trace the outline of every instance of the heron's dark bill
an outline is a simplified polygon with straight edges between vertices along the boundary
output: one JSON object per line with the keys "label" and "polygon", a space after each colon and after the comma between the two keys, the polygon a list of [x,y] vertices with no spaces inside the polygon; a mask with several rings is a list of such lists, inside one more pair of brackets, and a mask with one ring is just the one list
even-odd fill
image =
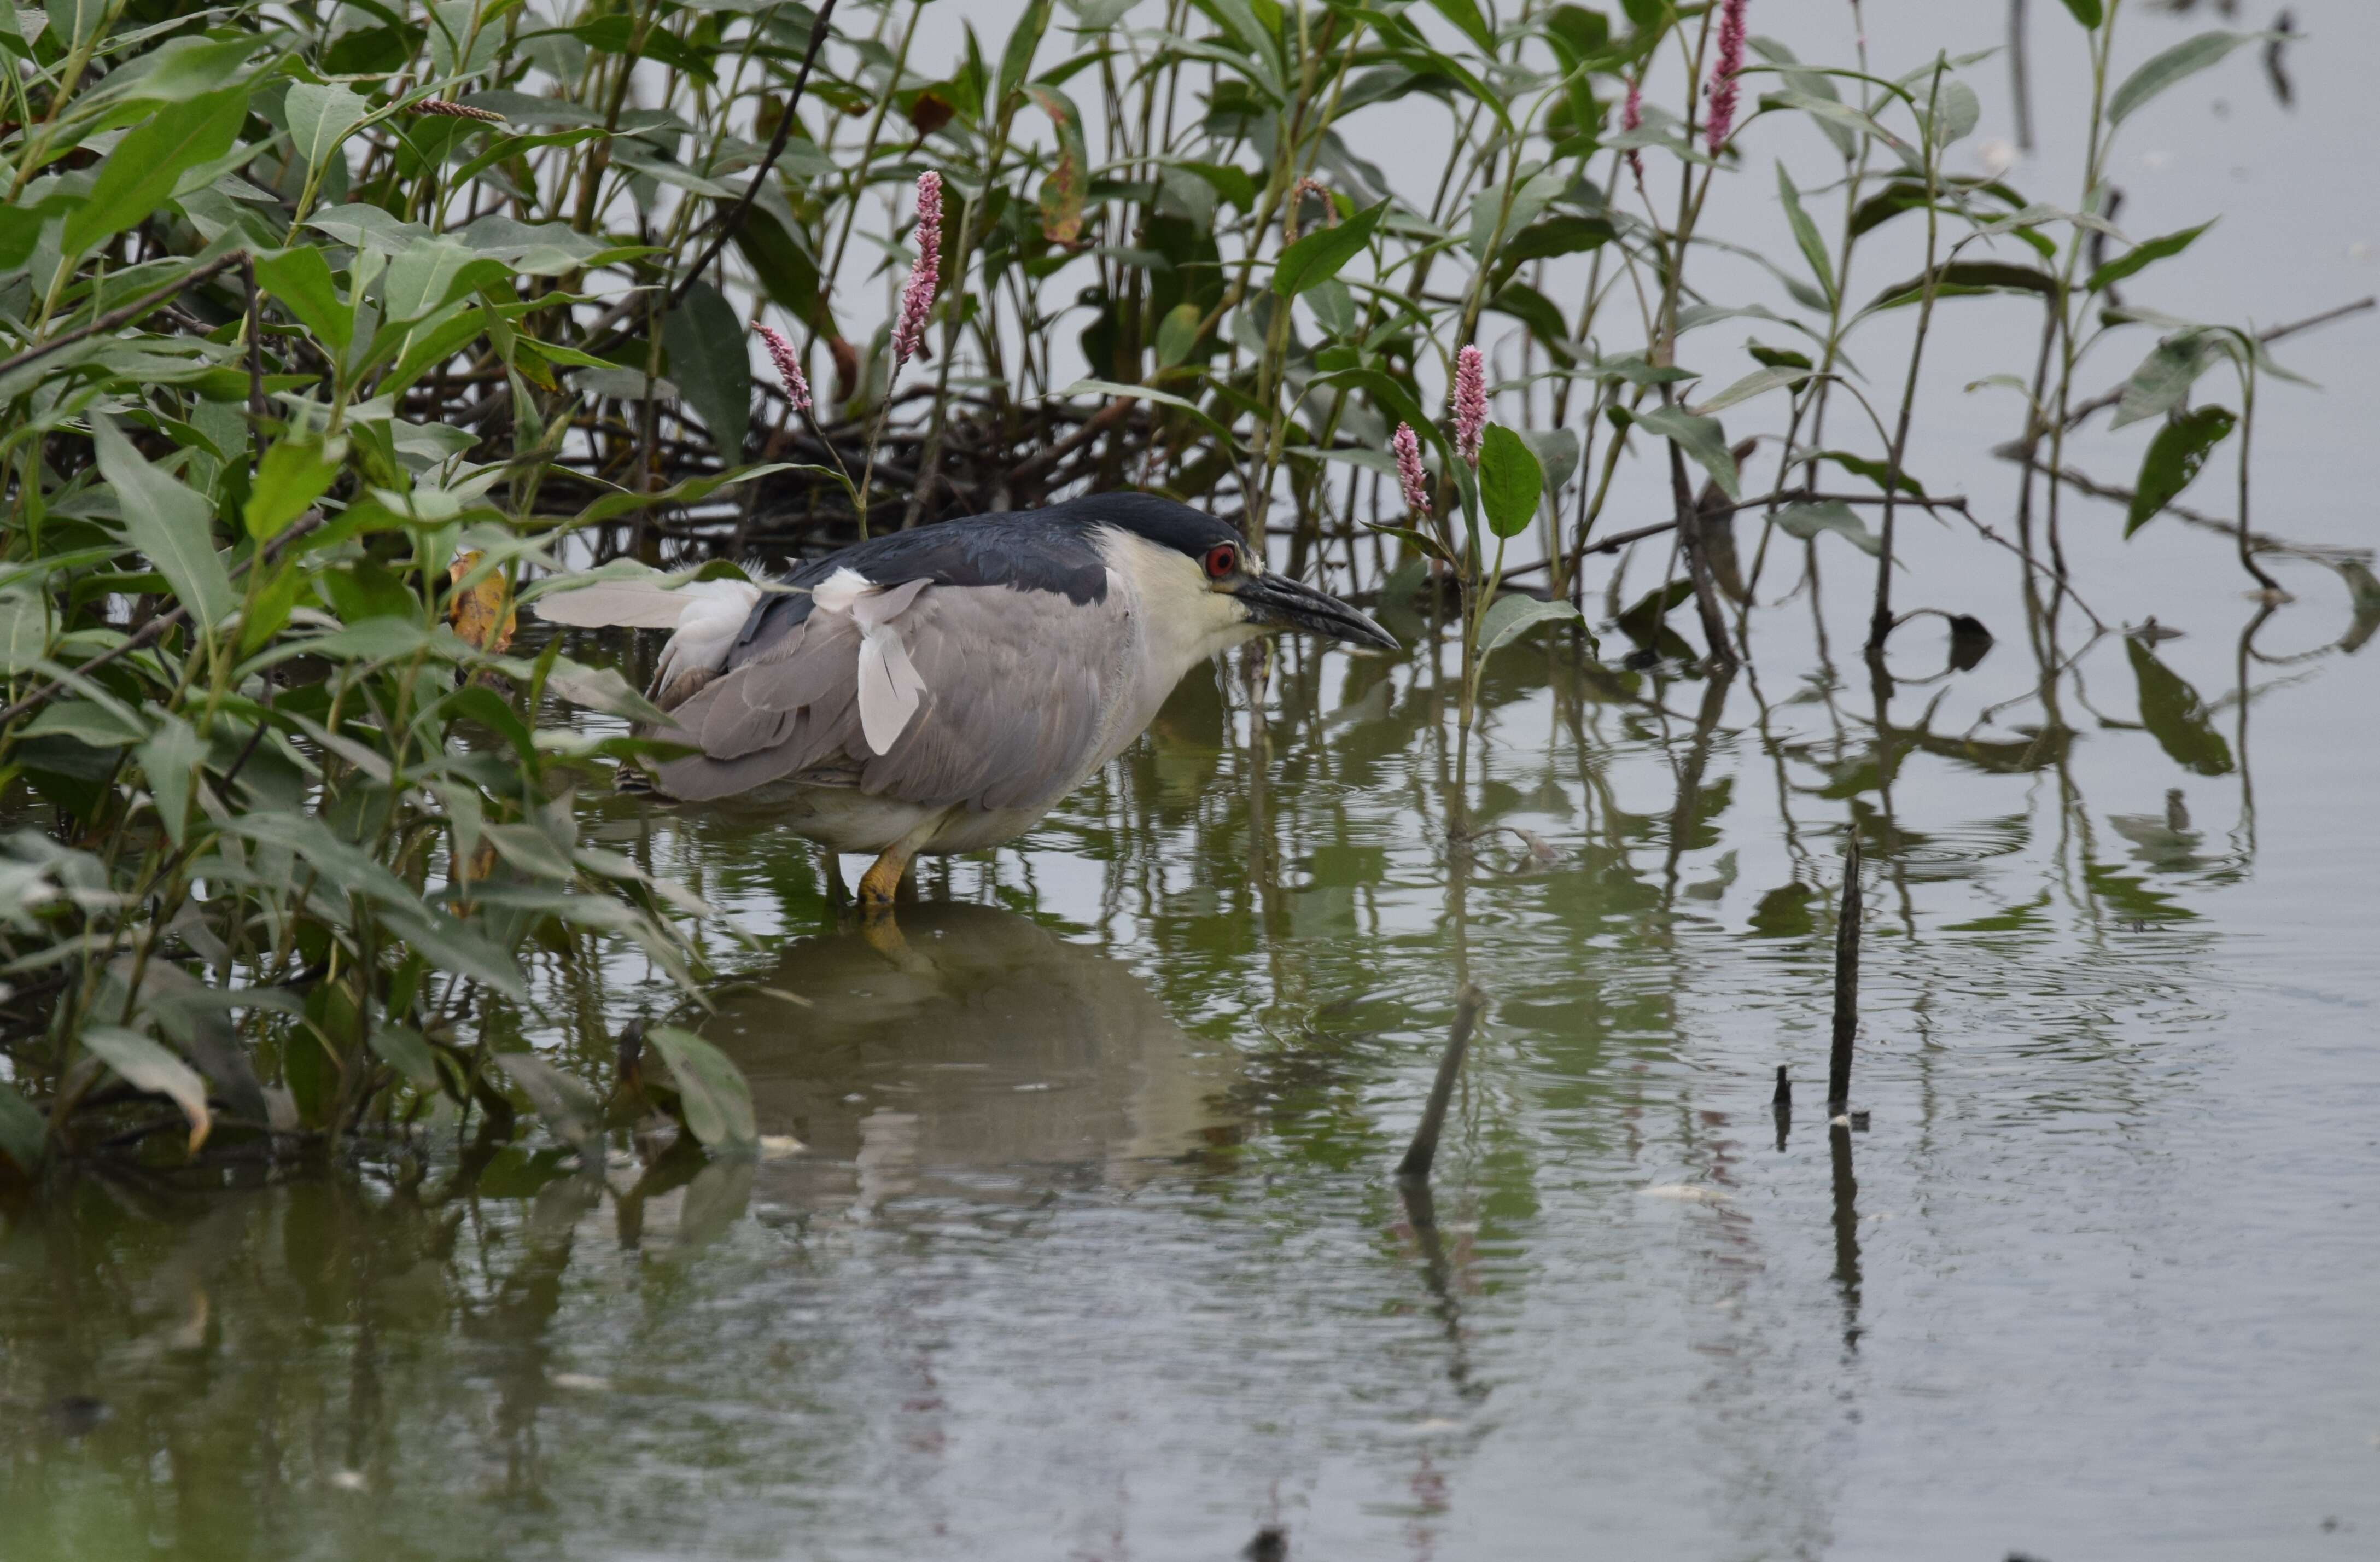
{"label": "heron's dark bill", "polygon": [[1317,633],[1334,639],[1391,650],[1400,649],[1399,642],[1370,617],[1334,598],[1280,574],[1269,573],[1245,580],[1234,593],[1246,607],[1252,623]]}

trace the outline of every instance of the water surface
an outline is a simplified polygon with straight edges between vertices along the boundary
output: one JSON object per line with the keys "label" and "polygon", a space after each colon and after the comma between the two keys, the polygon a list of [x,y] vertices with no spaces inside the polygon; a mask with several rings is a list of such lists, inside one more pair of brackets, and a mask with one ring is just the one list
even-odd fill
{"label": "water surface", "polygon": [[[1866,562],[1821,538],[1819,589],[1753,617],[1754,666],[1729,680],[1595,669],[1558,644],[1500,657],[1458,800],[1448,655],[1390,658],[1285,646],[1257,691],[1244,663],[1194,675],[1147,738],[1014,850],[930,866],[896,943],[844,925],[814,851],[765,819],[589,798],[583,827],[723,906],[749,942],[710,934],[723,982],[701,1028],[746,1066],[773,1148],[757,1162],[703,1164],[622,1138],[595,1169],[536,1138],[458,1181],[458,1145],[431,1134],[425,1162],[212,1193],[92,1178],[0,1230],[0,1557],[1227,1557],[1269,1523],[1304,1557],[2355,1558],[2380,1549],[2380,983],[2373,629],[2327,570],[2282,565],[2301,600],[2260,622],[2220,542],[2164,527],[2127,547],[2107,507],[2070,512],[2077,581],[2104,619],[2184,628],[2160,643],[2028,626],[2014,561],[1963,537],[1917,545],[1900,600],[1979,616],[1998,638],[1978,666],[1955,673],[1938,618],[1901,632],[1883,701],[1856,659]],[[2302,108],[2290,119],[2235,81],[2179,92],[2122,166],[2146,233],[2229,212],[2189,284],[2205,307],[2287,319],[2369,290],[2370,191],[2338,182],[2362,92],[2347,45],[2295,53]],[[2306,541],[2368,544],[2369,326],[2308,341],[2290,360],[2328,389],[2274,388],[2258,494],[2264,525]],[[1958,387],[2002,368],[2021,305],[1980,304],[1946,323],[1915,466],[2004,517],[2012,490],[1985,452],[2013,419]],[[599,1075],[621,1023],[674,1002],[664,977],[627,949],[541,962],[540,1045],[582,1048]],[[1860,1131],[1830,1133],[1819,1108],[1839,874],[1852,833],[1867,857]],[[1489,995],[1425,1213],[1389,1177],[1420,1109],[1462,980]],[[2369,37],[2357,8],[2304,6],[2300,25]],[[1798,1085],[1783,1124],[1768,1105],[1779,1065]]]}

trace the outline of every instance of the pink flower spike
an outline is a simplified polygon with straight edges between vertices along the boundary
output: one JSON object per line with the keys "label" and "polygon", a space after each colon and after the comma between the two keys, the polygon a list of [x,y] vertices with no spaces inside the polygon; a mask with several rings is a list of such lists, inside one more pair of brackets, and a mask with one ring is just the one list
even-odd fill
{"label": "pink flower spike", "polygon": [[1453,397],[1457,452],[1475,470],[1489,409],[1485,382],[1484,355],[1475,344],[1463,347],[1458,354],[1456,381]]}
{"label": "pink flower spike", "polygon": [[941,181],[938,173],[929,170],[919,175],[917,184],[917,241],[918,257],[905,287],[892,340],[897,367],[917,354],[923,344],[924,329],[938,289],[941,251]]}
{"label": "pink flower spike", "polygon": [[1409,511],[1416,516],[1427,517],[1431,513],[1427,475],[1417,436],[1410,425],[1401,421],[1390,442],[1397,467],[1402,496]]}
{"label": "pink flower spike", "polygon": [[799,413],[808,411],[813,404],[812,395],[793,346],[783,334],[768,325],[760,325],[756,329],[776,369],[793,411]]}
{"label": "pink flower spike", "polygon": [[[1623,132],[1633,131],[1642,127],[1641,79],[1631,79],[1621,113],[1621,128]],[[1630,148],[1626,153],[1627,160],[1635,177],[1640,183],[1644,175],[1639,149]]]}
{"label": "pink flower spike", "polygon": [[1747,0],[1724,0],[1718,28],[1718,56],[1710,82],[1706,148],[1715,156],[1725,143],[1731,129],[1738,101],[1738,76],[1742,67],[1745,40],[1744,13]]}

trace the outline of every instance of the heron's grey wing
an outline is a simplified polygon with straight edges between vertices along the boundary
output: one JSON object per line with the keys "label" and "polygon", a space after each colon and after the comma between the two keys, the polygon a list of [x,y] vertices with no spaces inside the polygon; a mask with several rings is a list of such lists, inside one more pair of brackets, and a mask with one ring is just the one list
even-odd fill
{"label": "heron's grey wing", "polygon": [[858,628],[847,616],[820,614],[787,626],[774,642],[714,679],[670,712],[672,726],[653,729],[652,736],[697,747],[701,753],[663,763],[658,776],[662,790],[685,799],[706,800],[740,794],[774,780],[842,763],[846,730],[856,731],[856,699]]}
{"label": "heron's grey wing", "polygon": [[995,586],[935,586],[894,622],[924,687],[917,711],[885,754],[870,755],[855,733],[849,751],[864,760],[862,790],[927,804],[965,801],[988,811],[1050,801],[1069,787],[1093,756],[1109,707],[1120,689],[1131,627],[1119,592],[1079,604],[1055,593]]}
{"label": "heron's grey wing", "polygon": [[1092,757],[1123,667],[1129,624],[1118,599],[1077,604],[1051,593],[990,586],[934,586],[892,620],[925,686],[917,710],[883,754],[872,753],[863,733],[857,698],[860,628],[846,614],[813,613],[777,644],[761,648],[671,713],[680,730],[657,735],[695,743],[703,753],[662,766],[663,789],[689,799],[715,799],[795,775],[929,806],[965,802],[985,810],[1026,805],[1057,796]]}

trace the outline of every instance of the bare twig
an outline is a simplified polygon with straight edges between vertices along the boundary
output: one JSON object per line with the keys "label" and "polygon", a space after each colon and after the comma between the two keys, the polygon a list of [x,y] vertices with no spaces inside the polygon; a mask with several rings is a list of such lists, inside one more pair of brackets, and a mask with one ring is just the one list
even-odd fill
{"label": "bare twig", "polygon": [[676,305],[734,237],[786,147],[806,87],[829,32],[836,0],[823,0],[815,17],[807,50],[769,148],[735,204],[713,216],[710,225],[716,231],[708,245],[671,288],[661,313]]}
{"label": "bare twig", "polygon": [[[188,607],[178,606],[156,616],[123,641],[72,669],[77,676],[85,676],[161,639],[170,628],[188,620]],[[258,556],[271,562],[284,548],[323,524],[323,518],[319,515],[294,524],[256,555],[231,568],[230,578],[236,582]],[[0,728],[37,708],[67,688],[67,679],[50,682],[0,711]]]}
{"label": "bare twig", "polygon": [[220,257],[183,277],[160,287],[82,326],[62,334],[0,362],[0,377],[39,360],[78,342],[117,328],[147,313],[192,287],[208,280],[233,266],[249,264],[249,258],[245,251],[235,251]]}

